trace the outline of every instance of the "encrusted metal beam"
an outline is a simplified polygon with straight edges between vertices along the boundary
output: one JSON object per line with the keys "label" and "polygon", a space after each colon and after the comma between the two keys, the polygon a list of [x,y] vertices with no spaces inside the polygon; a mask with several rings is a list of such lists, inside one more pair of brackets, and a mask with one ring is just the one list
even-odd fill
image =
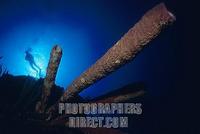
{"label": "encrusted metal beam", "polygon": [[50,55],[50,59],[48,64],[46,76],[43,83],[42,94],[41,99],[36,105],[36,111],[40,113],[43,113],[45,110],[47,105],[48,99],[51,93],[51,90],[55,83],[55,80],[58,68],[61,60],[62,54],[62,49],[57,45],[55,45],[52,50]]}
{"label": "encrusted metal beam", "polygon": [[[125,64],[131,61],[142,49],[143,48],[152,40],[159,34],[162,29],[162,28],[175,21],[175,18],[173,14],[168,11],[164,4],[165,3],[162,3],[157,5],[146,13],[139,21],[139,22],[135,24],[135,26],[130,29],[115,45],[111,48],[94,64],[87,70],[81,74],[78,78],[73,81],[72,84],[67,87],[67,89],[63,95],[60,99],[61,102],[66,102],[70,100],[72,98],[76,96],[84,89],[88,87],[101,79],[105,77]],[[49,108],[48,112],[52,113],[52,111],[57,111],[57,104]]]}
{"label": "encrusted metal beam", "polygon": [[98,81],[128,62],[132,60],[141,49],[149,42],[158,35],[163,27],[172,22],[175,20],[175,17],[168,11],[163,3],[158,5],[149,11],[143,16],[139,22],[135,24],[135,26],[130,29],[115,45],[106,52],[104,56],[99,59],[98,61],[82,74],[70,85],[69,86],[64,94],[61,98],[61,101],[67,101],[69,98],[74,96],[81,92],[84,89]]}
{"label": "encrusted metal beam", "polygon": [[100,99],[94,102],[99,103],[116,103],[125,102],[132,99],[136,98],[145,94],[145,91],[143,90],[139,90],[139,91],[127,93],[125,94],[112,96],[102,99]]}

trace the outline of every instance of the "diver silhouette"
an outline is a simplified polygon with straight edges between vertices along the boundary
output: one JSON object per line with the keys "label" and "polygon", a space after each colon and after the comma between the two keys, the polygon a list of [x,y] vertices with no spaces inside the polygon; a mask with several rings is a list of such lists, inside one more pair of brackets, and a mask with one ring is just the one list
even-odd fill
{"label": "diver silhouette", "polygon": [[41,76],[41,71],[40,67],[36,64],[33,56],[31,53],[32,49],[30,48],[26,50],[25,53],[26,53],[25,60],[27,60],[29,63],[32,69],[37,72],[37,75]]}

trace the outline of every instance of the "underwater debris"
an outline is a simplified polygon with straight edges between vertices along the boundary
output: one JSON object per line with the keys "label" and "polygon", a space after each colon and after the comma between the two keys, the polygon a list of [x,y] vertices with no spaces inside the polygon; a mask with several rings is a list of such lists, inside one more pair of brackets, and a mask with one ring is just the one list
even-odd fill
{"label": "underwater debris", "polygon": [[105,103],[109,103],[107,102],[111,103],[126,102],[127,101],[143,95],[145,94],[145,91],[143,90],[141,90],[139,91],[126,93],[126,94],[111,96],[104,99],[97,100],[97,102]]}
{"label": "underwater debris", "polygon": [[[67,87],[67,89],[63,95],[60,99],[60,102],[66,102],[70,100],[71,98],[75,97],[82,91],[86,88],[108,75],[119,68],[132,60],[145,46],[159,34],[161,30],[169,24],[174,23],[175,19],[174,15],[167,10],[164,3],[162,3],[157,5],[146,13],[134,26],[111,48],[94,64],[87,70],[84,72]],[[48,111],[48,113],[52,113],[52,111],[55,112],[58,106],[58,104],[53,105]]]}
{"label": "underwater debris", "polygon": [[48,64],[46,76],[44,80],[42,92],[42,96],[40,101],[36,104],[36,111],[40,113],[43,113],[44,112],[47,105],[48,99],[48,98],[50,95],[52,87],[55,85],[55,80],[57,72],[62,56],[62,49],[57,45],[55,45],[52,50],[50,55],[50,59]]}
{"label": "underwater debris", "polygon": [[149,42],[158,35],[163,27],[170,23],[174,21],[176,19],[169,12],[166,8],[164,4],[159,4],[151,10],[146,13],[137,24],[126,33],[114,46],[107,51],[105,55],[101,57],[98,61],[82,74],[69,86],[61,99],[61,101],[66,101],[71,97],[75,96],[79,93],[84,89],[101,79],[105,77],[114,71],[134,58],[139,51]]}

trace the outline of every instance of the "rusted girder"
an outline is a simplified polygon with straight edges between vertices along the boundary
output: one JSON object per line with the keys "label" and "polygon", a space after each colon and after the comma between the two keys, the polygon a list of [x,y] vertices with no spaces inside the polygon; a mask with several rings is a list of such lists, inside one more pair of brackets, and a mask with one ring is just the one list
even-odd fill
{"label": "rusted girder", "polygon": [[125,94],[112,96],[102,99],[100,99],[94,102],[97,103],[116,103],[125,102],[132,99],[136,98],[145,94],[145,91],[143,90],[139,90],[139,91],[127,93]]}
{"label": "rusted girder", "polygon": [[49,95],[50,97],[51,90],[55,83],[55,80],[58,68],[61,60],[62,54],[62,49],[57,45],[55,45],[52,49],[50,56],[50,59],[48,64],[46,76],[44,80],[42,91],[42,94],[41,99],[36,105],[36,111],[40,113],[43,113],[45,110],[47,105],[48,99]]}
{"label": "rusted girder", "polygon": [[84,89],[106,76],[128,62],[134,58],[139,51],[149,42],[158,35],[163,27],[172,22],[175,20],[175,17],[168,11],[163,3],[158,5],[149,11],[143,16],[139,22],[135,24],[135,26],[128,31],[115,45],[106,52],[104,56],[99,59],[98,61],[82,74],[70,85],[69,86],[64,94],[61,98],[61,101],[67,101],[69,98],[74,96],[81,92]]}
{"label": "rusted girder", "polygon": [[[77,95],[78,94],[84,89],[105,77],[125,64],[129,62],[140,52],[142,48],[159,34],[162,28],[175,21],[175,18],[173,14],[168,11],[164,4],[165,3],[162,3],[157,5],[146,13],[139,21],[139,22],[135,24],[135,26],[130,29],[115,45],[111,48],[94,64],[87,70],[81,74],[78,78],[73,81],[72,84],[67,87],[67,89],[63,95],[60,99],[61,102],[66,102]],[[48,110],[48,112],[52,113],[52,111],[57,111],[57,103]]]}

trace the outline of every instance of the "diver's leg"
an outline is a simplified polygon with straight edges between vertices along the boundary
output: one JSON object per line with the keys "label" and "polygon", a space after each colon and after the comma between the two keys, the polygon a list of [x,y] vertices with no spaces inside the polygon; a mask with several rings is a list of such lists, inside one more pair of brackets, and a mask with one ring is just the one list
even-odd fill
{"label": "diver's leg", "polygon": [[39,66],[34,62],[33,61],[33,65],[40,71],[37,71],[37,72],[40,78],[41,74],[41,70]]}
{"label": "diver's leg", "polygon": [[34,62],[33,61],[33,65],[39,70],[41,70],[39,66]]}
{"label": "diver's leg", "polygon": [[41,70],[39,66],[35,64],[34,64],[37,69],[40,70]]}
{"label": "diver's leg", "polygon": [[33,63],[31,61],[30,65],[32,69],[38,73],[38,70],[35,68]]}

